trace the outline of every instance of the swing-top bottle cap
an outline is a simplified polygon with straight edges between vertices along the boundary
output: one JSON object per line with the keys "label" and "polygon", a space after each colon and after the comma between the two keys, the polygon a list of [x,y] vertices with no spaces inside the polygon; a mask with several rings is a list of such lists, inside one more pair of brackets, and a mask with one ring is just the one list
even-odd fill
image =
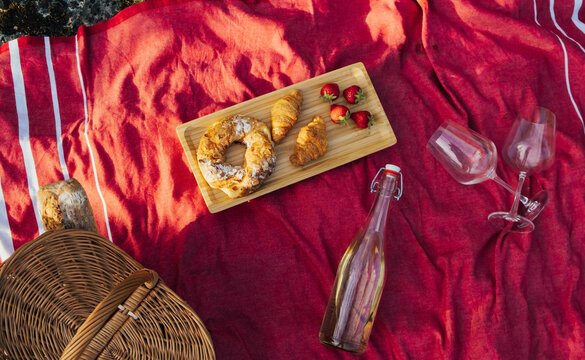
{"label": "swing-top bottle cap", "polygon": [[400,174],[401,168],[397,166],[392,164],[386,164],[385,169],[386,170],[399,174]]}
{"label": "swing-top bottle cap", "polygon": [[[370,188],[371,192],[378,192],[378,187],[379,183],[377,180],[379,176],[382,171],[390,173],[395,175],[395,178],[399,176],[400,180],[399,184],[397,188],[398,194],[393,197],[399,200],[402,195],[402,191],[403,185],[402,175],[400,167],[392,164],[386,164],[384,168],[380,168],[377,173],[372,182]],[[391,176],[393,175],[388,175]]]}

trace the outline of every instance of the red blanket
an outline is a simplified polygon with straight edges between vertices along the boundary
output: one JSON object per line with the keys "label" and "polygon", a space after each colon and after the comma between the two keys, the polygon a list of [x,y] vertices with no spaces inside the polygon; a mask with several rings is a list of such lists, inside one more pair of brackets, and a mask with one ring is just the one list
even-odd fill
{"label": "red blanket", "polygon": [[[320,344],[317,335],[339,260],[373,203],[368,184],[379,168],[390,162],[403,168],[405,193],[390,213],[386,245],[387,279],[369,346],[362,358],[373,359],[497,359],[576,359],[585,357],[585,192],[584,188],[585,108],[585,12],[580,1],[406,1],[250,1],[246,2],[153,0],[132,6],[109,21],[80,29],[75,38],[24,37],[0,46],[0,248],[2,259],[39,234],[41,227],[35,201],[38,186],[74,176],[89,194],[100,232],[147,267],[157,270],[166,283],[193,307],[211,333],[218,359],[349,359],[353,356]],[[208,212],[174,130],[180,124],[255,97],[358,61],[364,62],[399,142],[395,146],[216,214]],[[553,195],[531,234],[508,233],[490,225],[485,217],[493,211],[510,209],[513,196],[493,181],[465,187],[453,179],[424,148],[429,136],[447,118],[487,135],[500,149],[516,114],[523,106],[538,103],[557,115],[556,159],[552,168],[528,177],[523,193],[531,195],[546,187]],[[500,160],[497,173],[515,187],[518,175]]]}

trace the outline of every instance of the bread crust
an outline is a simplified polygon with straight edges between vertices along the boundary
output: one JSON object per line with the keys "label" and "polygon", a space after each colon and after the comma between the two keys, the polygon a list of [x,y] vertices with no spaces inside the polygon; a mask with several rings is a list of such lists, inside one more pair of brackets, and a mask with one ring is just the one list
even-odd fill
{"label": "bread crust", "polygon": [[[251,117],[242,115],[234,115],[213,123],[206,131],[200,141],[197,152],[197,158],[200,171],[210,187],[222,190],[231,198],[241,197],[250,194],[258,188],[274,170],[276,163],[276,155],[268,126],[261,121]],[[225,156],[227,149],[236,141],[246,146],[244,166],[237,166],[226,162]]]}
{"label": "bread crust", "polygon": [[291,93],[278,100],[271,108],[272,138],[277,145],[288,133],[297,121],[300,113],[303,101],[303,92],[297,89],[293,89]]}
{"label": "bread crust", "polygon": [[322,117],[318,115],[315,115],[309,124],[302,128],[301,128],[295,144],[294,153],[289,158],[291,162],[294,166],[302,166],[323,156],[327,152],[328,144],[326,125]]}

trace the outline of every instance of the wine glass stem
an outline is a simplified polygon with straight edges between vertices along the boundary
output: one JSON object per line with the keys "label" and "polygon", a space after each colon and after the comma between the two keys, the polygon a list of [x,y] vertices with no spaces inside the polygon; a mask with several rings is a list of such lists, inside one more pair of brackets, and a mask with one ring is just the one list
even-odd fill
{"label": "wine glass stem", "polygon": [[[492,178],[492,180],[493,180],[497,183],[502,186],[508,191],[511,193],[515,194],[516,190],[503,180],[499,177],[497,175]],[[523,205],[528,206],[529,206],[531,202],[527,197],[520,194],[519,196],[519,200]]]}
{"label": "wine glass stem", "polygon": [[510,211],[510,217],[515,218],[517,217],[518,213],[518,208],[520,200],[521,192],[523,185],[524,182],[526,178],[526,172],[520,172],[518,186],[515,193],[514,200],[512,207]]}

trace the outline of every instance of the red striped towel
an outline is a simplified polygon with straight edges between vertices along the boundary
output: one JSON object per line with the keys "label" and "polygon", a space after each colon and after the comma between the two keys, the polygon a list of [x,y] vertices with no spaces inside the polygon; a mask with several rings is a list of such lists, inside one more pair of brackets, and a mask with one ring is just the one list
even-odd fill
{"label": "red striped towel", "polygon": [[[379,168],[390,162],[404,169],[404,195],[391,212],[386,250],[387,280],[365,359],[515,359],[536,358],[557,359],[584,358],[585,316],[585,177],[585,76],[585,12],[580,1],[421,1],[289,1],[229,2],[152,0],[130,7],[109,21],[79,29],[77,36],[64,38],[24,37],[0,46],[0,255],[3,259],[42,231],[35,202],[39,185],[74,177],[84,186],[92,203],[100,232],[148,267],[155,269],[174,290],[194,307],[211,332],[219,359],[349,359],[353,356],[320,345],[317,334],[339,260],[370,208],[369,183]],[[174,130],[184,122],[358,61],[364,62],[399,141],[395,146],[214,215],[208,212]],[[511,195],[493,182],[467,186],[456,183],[425,149],[426,140],[444,120],[450,119],[479,131],[501,146],[519,108],[535,102],[550,109],[557,115],[557,158],[552,168],[528,177],[523,192],[529,196],[544,188],[552,190],[552,199],[529,235],[505,234],[485,220],[490,211],[510,209]],[[515,186],[516,174],[500,160],[498,174]]]}

